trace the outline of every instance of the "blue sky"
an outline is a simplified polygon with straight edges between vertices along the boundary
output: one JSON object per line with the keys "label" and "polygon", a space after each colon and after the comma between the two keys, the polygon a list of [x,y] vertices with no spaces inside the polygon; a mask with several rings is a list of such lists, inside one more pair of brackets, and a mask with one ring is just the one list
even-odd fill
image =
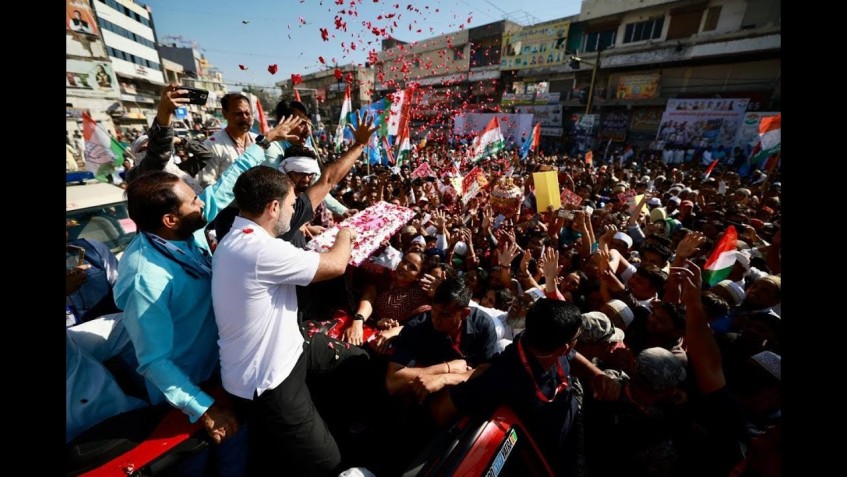
{"label": "blue sky", "polygon": [[[159,42],[185,44],[168,37],[177,36],[187,41],[195,41],[210,62],[223,72],[227,83],[247,83],[259,86],[271,86],[277,81],[289,78],[292,73],[307,74],[323,68],[318,57],[323,57],[327,65],[337,64],[364,63],[371,48],[379,51],[382,37],[374,34],[371,28],[390,28],[397,22],[392,36],[404,41],[416,41],[465,28],[480,26],[507,18],[522,24],[551,20],[579,13],[580,0],[428,0],[424,1],[382,0],[343,0],[343,5],[337,5],[337,0],[193,0],[136,0],[151,7],[157,35]],[[335,16],[346,24],[346,33],[335,28]],[[326,28],[330,36],[327,42],[322,40],[320,28]],[[267,67],[272,64],[279,65],[276,74],[270,74]],[[244,65],[247,69],[242,71],[238,64]],[[410,5],[418,11],[407,9]]]}

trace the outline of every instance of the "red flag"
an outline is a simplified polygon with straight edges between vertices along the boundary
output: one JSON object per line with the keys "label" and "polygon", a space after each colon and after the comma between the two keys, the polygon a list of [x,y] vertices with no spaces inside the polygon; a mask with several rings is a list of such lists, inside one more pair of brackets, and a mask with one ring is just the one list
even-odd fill
{"label": "red flag", "polygon": [[709,177],[712,171],[715,167],[718,162],[718,160],[716,159],[712,161],[712,162],[707,168],[704,174],[704,180]]}
{"label": "red flag", "polygon": [[294,88],[293,90],[294,92],[295,101],[302,102],[298,89]]}
{"label": "red flag", "polygon": [[265,135],[270,129],[268,125],[267,120],[260,101],[258,97],[256,97],[255,100],[259,126],[260,131],[262,135]]}

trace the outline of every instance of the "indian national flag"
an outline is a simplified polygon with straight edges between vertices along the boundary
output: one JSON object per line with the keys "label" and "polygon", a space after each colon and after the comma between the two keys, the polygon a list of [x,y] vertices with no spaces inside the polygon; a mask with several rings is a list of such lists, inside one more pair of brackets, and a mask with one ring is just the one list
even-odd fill
{"label": "indian national flag", "polygon": [[777,151],[781,143],[781,113],[776,114],[778,115],[764,117],[760,120],[759,129],[759,133],[761,145],[763,151],[771,151],[770,154]]}
{"label": "indian national flag", "polygon": [[399,135],[397,136],[396,141],[399,145],[397,164],[398,166],[408,162],[411,152],[410,133],[408,123],[406,123],[404,128],[399,131]]}
{"label": "indian national flag", "polygon": [[84,156],[87,170],[95,174],[99,180],[106,180],[106,176],[112,173],[115,167],[123,165],[123,148],[115,139],[111,137],[103,127],[98,125],[85,111],[83,114],[83,135],[85,142],[85,147]]}
{"label": "indian national flag", "polygon": [[703,281],[710,286],[712,286],[728,277],[736,261],[736,251],[737,233],[735,227],[730,225],[718,242],[705,265],[703,275]]}
{"label": "indian national flag", "polygon": [[344,139],[345,128],[348,123],[348,116],[352,110],[350,83],[347,83],[345,91],[344,101],[343,101],[338,125],[336,130],[335,139],[335,148],[336,152],[339,152]]}
{"label": "indian national flag", "polygon": [[489,122],[484,129],[474,140],[471,147],[472,153],[472,161],[475,162],[483,158],[494,154],[504,149],[505,145],[503,136],[501,131],[498,117],[494,116]]}

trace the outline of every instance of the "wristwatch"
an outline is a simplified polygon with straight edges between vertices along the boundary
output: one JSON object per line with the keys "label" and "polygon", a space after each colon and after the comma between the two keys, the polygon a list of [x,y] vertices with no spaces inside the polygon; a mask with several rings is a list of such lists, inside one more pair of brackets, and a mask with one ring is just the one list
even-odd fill
{"label": "wristwatch", "polygon": [[258,135],[255,139],[255,143],[257,144],[264,149],[268,149],[269,148],[271,144],[269,140],[263,135]]}
{"label": "wristwatch", "polygon": [[356,321],[364,321],[365,319],[365,317],[361,314],[358,313],[354,315],[353,320]]}

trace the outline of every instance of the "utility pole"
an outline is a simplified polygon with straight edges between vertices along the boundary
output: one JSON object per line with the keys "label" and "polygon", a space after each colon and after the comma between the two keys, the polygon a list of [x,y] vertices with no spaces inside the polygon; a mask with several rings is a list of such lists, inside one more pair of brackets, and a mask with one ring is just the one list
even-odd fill
{"label": "utility pole", "polygon": [[597,51],[596,59],[594,63],[588,62],[583,60],[578,56],[570,56],[569,66],[574,69],[579,69],[581,63],[585,63],[593,67],[588,97],[586,105],[585,114],[589,114],[590,113],[593,101],[593,95],[596,79],[597,72],[600,67],[600,57],[605,48],[601,44]]}

